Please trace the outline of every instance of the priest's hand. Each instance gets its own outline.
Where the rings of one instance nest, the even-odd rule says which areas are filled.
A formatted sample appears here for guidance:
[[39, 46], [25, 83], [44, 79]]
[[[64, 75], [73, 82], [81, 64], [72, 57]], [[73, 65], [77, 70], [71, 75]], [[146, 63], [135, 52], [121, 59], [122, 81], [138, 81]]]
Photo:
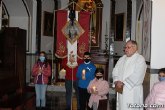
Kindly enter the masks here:
[[124, 83], [120, 81], [116, 81], [115, 84], [115, 88], [116, 92], [120, 93], [121, 95], [123, 91], [123, 89]]

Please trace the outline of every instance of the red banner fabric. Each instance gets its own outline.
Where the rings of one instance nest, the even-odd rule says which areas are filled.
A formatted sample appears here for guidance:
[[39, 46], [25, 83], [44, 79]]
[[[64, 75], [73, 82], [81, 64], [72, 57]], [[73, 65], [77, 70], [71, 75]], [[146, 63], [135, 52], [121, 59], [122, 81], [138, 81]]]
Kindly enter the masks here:
[[63, 33], [62, 34], [62, 29], [65, 25], [67, 21], [67, 11], [65, 10], [60, 10], [56, 12], [57, 16], [57, 27], [56, 25], [57, 29], [56, 43], [55, 46], [56, 44], [56, 48], [55, 55], [59, 58], [63, 58], [67, 57], [67, 43], [66, 45], [67, 40]]
[[78, 57], [82, 59], [84, 54], [84, 52], [89, 51], [89, 40], [90, 40], [89, 36], [90, 22], [90, 12], [79, 12], [79, 17], [78, 21], [81, 26], [85, 31], [80, 37], [78, 40], [78, 53], [77, 51]]

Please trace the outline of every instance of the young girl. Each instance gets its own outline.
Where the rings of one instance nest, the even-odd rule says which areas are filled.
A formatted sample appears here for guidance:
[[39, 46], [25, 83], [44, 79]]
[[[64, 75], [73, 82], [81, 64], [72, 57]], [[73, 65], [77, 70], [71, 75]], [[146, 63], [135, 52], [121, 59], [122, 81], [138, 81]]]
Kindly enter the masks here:
[[158, 73], [159, 74], [159, 78], [158, 76], [160, 82], [155, 83], [152, 88], [145, 101], [145, 104], [146, 110], [165, 110], [165, 68], [161, 68]]
[[93, 110], [107, 110], [107, 95], [109, 91], [109, 85], [107, 81], [103, 79], [104, 70], [101, 68], [97, 68], [95, 72], [95, 77], [89, 84], [87, 89], [90, 94], [91, 94], [88, 105], [91, 108], [93, 108]]
[[50, 65], [47, 61], [46, 54], [44, 51], [41, 51], [39, 55], [39, 59], [38, 60], [34, 65], [32, 69], [32, 75], [34, 78], [35, 87], [36, 97], [36, 109], [39, 110], [41, 108], [43, 110], [45, 109], [46, 103], [46, 90], [48, 81], [48, 77], [51, 76], [51, 69]]

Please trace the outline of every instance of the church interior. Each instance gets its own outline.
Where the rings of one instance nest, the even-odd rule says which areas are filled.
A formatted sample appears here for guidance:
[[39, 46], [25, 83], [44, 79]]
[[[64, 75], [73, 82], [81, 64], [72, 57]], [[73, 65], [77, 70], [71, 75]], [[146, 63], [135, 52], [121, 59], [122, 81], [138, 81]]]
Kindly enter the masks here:
[[[116, 92], [112, 86], [113, 79], [112, 76], [112, 71], [119, 58], [124, 55], [124, 47], [127, 41], [134, 40], [138, 43], [138, 53], [144, 56], [147, 65], [147, 69], [143, 83], [144, 101], [147, 96], [154, 83], [158, 81], [158, 70], [165, 67], [164, 59], [165, 57], [165, 53], [163, 50], [165, 37], [161, 37], [165, 35], [164, 27], [165, 23], [165, 16], [162, 12], [165, 10], [164, 6], [165, 2], [164, 0], [0, 0], [0, 110], [35, 110], [35, 92], [32, 73], [32, 68], [38, 57], [38, 52], [43, 51], [47, 52], [48, 61], [51, 66], [51, 76], [49, 79], [46, 96], [47, 97], [46, 110], [65, 110], [66, 105], [65, 98], [65, 71], [62, 67], [62, 61], [66, 58], [76, 56], [76, 61], [83, 58], [83, 53], [87, 51], [91, 52], [92, 61], [96, 67], [100, 67], [104, 69], [105, 73], [103, 77], [108, 82], [110, 87], [109, 89], [107, 110], [116, 110]], [[76, 110], [77, 103], [74, 95], [73, 98], [72, 110]], [[77, 63], [72, 65], [77, 66]], [[70, 21], [72, 25], [69, 24]]]

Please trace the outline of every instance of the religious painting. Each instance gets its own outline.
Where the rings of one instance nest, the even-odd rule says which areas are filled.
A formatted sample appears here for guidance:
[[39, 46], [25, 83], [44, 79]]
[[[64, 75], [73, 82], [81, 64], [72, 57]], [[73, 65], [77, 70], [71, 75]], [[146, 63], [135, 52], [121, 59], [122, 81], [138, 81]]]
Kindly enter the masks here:
[[44, 15], [44, 21], [43, 26], [44, 24], [43, 29], [43, 35], [46, 36], [53, 36], [53, 13], [47, 12], [45, 10]]
[[123, 41], [124, 35], [124, 13], [119, 13], [121, 14], [116, 14], [115, 17], [115, 41]]

